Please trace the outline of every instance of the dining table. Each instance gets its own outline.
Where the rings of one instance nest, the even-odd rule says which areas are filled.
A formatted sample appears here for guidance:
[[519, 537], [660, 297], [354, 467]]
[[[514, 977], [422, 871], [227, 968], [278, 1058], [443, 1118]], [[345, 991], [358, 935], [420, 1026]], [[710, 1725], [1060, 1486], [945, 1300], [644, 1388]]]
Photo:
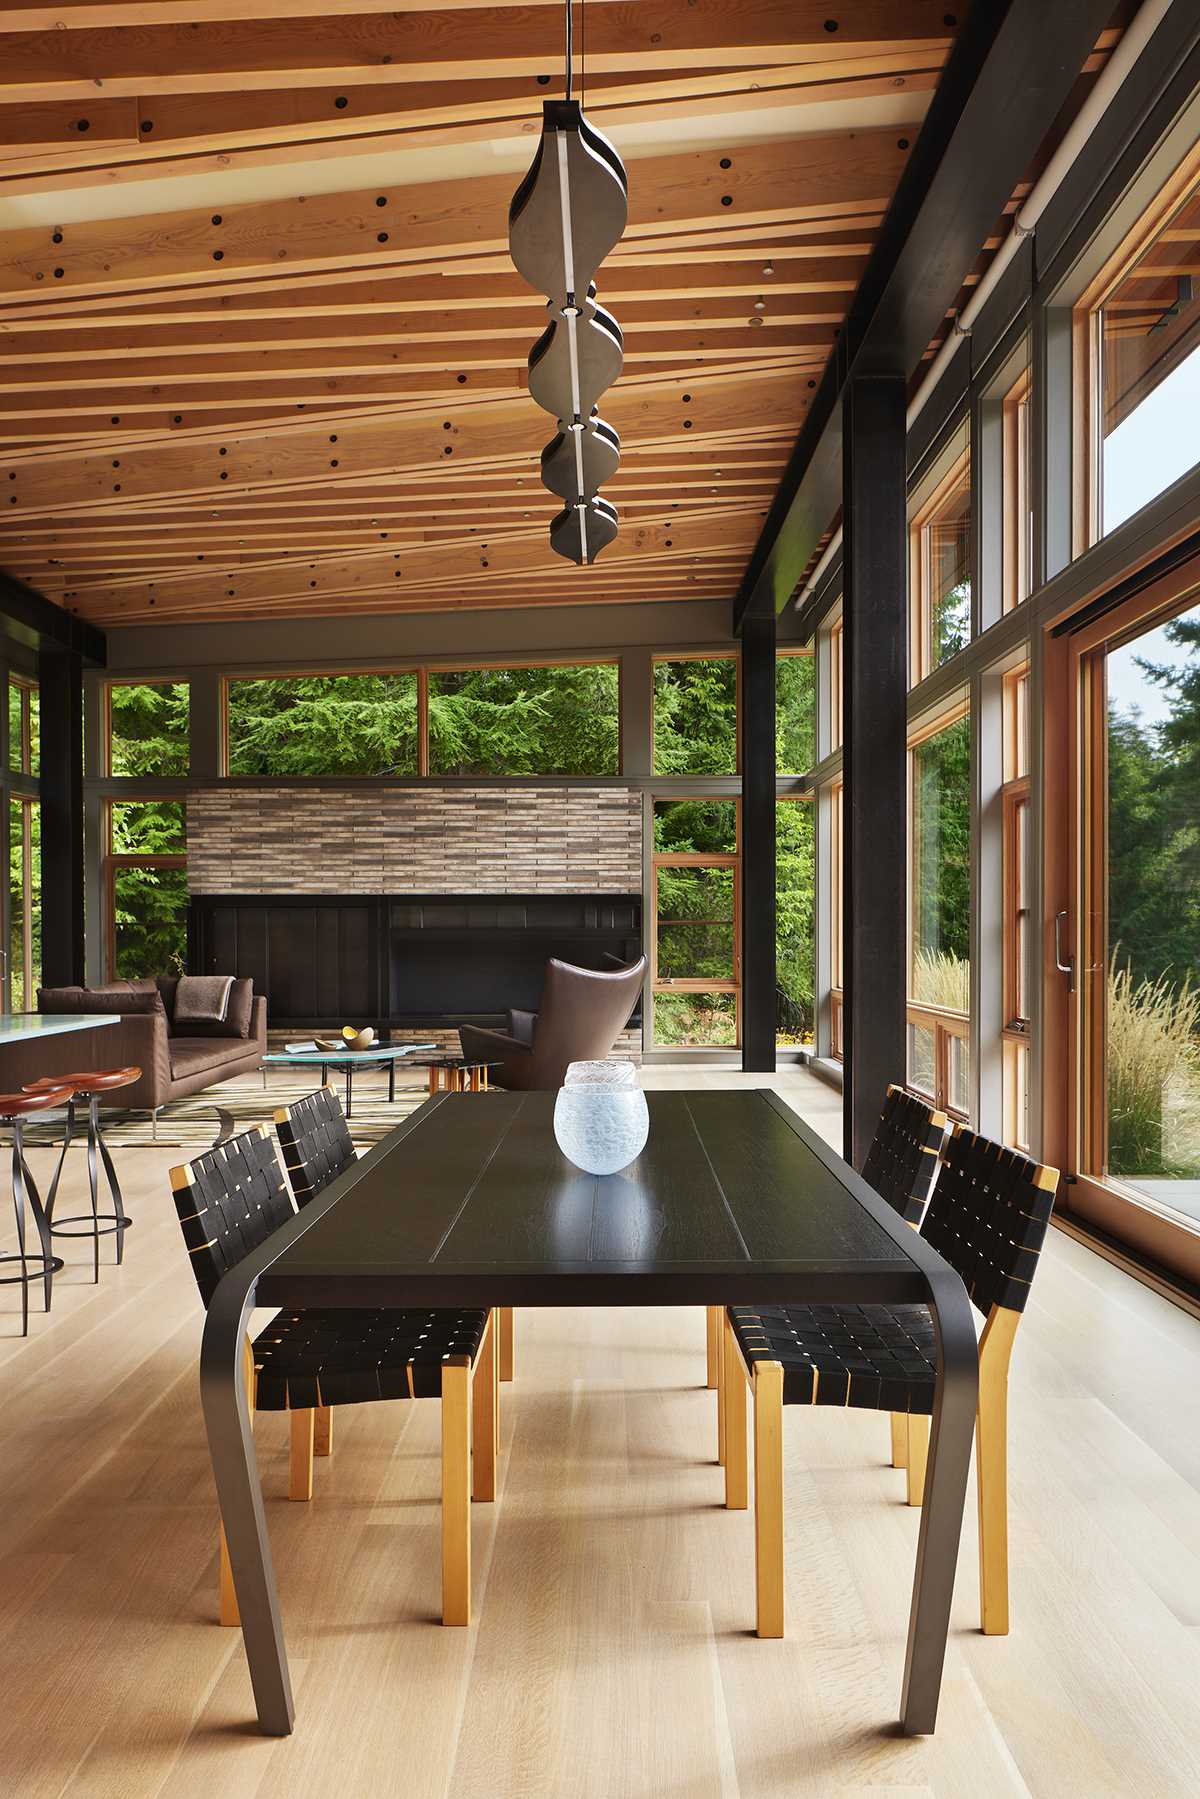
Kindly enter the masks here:
[[928, 1305], [936, 1327], [938, 1372], [899, 1708], [900, 1727], [908, 1734], [932, 1733], [937, 1713], [975, 1419], [979, 1359], [971, 1305], [959, 1275], [776, 1093], [764, 1088], [648, 1091], [649, 1135], [641, 1155], [618, 1175], [592, 1176], [568, 1163], [554, 1139], [554, 1093], [438, 1094], [414, 1111], [222, 1279], [210, 1304], [201, 1350], [201, 1390], [208, 1440], [260, 1728], [271, 1736], [291, 1733], [295, 1712], [243, 1374], [243, 1344], [253, 1307], [579, 1307], [909, 1303]]

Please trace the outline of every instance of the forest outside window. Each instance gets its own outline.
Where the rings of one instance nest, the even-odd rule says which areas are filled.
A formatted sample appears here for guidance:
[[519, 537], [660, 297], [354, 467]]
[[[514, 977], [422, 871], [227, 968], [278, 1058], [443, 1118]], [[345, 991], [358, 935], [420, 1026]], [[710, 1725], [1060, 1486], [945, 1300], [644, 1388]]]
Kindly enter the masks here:
[[106, 771], [113, 776], [156, 779], [187, 776], [190, 765], [190, 687], [185, 681], [110, 682], [106, 688]]
[[34, 1010], [41, 977], [41, 910], [40, 906], [41, 828], [40, 804], [33, 798], [10, 795], [8, 807], [9, 927], [4, 989], [5, 1010], [13, 1013]]
[[1028, 760], [1030, 667], [1026, 664], [1005, 676], [1003, 687], [1004, 731], [1004, 780], [1002, 788], [1003, 944], [1004, 1021], [1003, 1042], [1004, 1138], [1010, 1145], [1028, 1151], [1031, 1143], [1029, 1107], [1031, 1060], [1032, 962], [1031, 849], [1031, 797]]
[[1200, 414], [1200, 180], [1193, 169], [1179, 176], [1162, 198], [1155, 215], [1109, 269], [1099, 305], [1092, 305], [1090, 339], [1093, 381], [1091, 536], [1105, 536], [1193, 467], [1200, 457], [1195, 421]]
[[962, 650], [970, 640], [972, 589], [971, 562], [971, 491], [969, 454], [962, 455], [914, 519], [910, 536], [910, 575], [912, 603], [912, 680], [914, 685]]
[[843, 972], [843, 904], [842, 900], [843, 842], [843, 783], [839, 781], [830, 789], [830, 957], [831, 975], [830, 998], [830, 1051], [835, 1060], [843, 1060], [844, 977]]
[[716, 656], [655, 657], [653, 688], [653, 772], [657, 775], [733, 775], [738, 769], [739, 662], [736, 655]]
[[776, 661], [776, 770], [778, 774], [805, 775], [816, 761], [815, 723], [816, 711], [815, 658], [810, 650], [780, 651]]
[[806, 798], [778, 800], [776, 809], [776, 1035], [779, 1046], [812, 1046], [814, 1021], [814, 805]]
[[913, 742], [910, 753], [911, 869], [909, 995], [909, 1083], [959, 1118], [967, 1118], [970, 1107], [970, 716], [965, 710], [952, 720], [943, 720]]
[[739, 803], [733, 799], [654, 800], [651, 939], [654, 1043], [657, 1047], [735, 1046], [739, 1041], [740, 949], [739, 888]]
[[584, 664], [552, 664], [516, 667], [478, 667], [429, 670], [427, 693], [428, 773], [445, 776], [552, 775], [561, 776], [606, 776], [620, 773], [620, 722], [619, 667], [614, 661]]
[[105, 871], [107, 971], [109, 978], [135, 979], [160, 974], [178, 974], [186, 971], [187, 882], [185, 809], [182, 800], [142, 799], [109, 802], [106, 809], [106, 846]]
[[226, 682], [226, 773], [235, 776], [299, 777], [412, 775], [417, 773], [418, 687], [416, 672], [390, 674], [345, 673], [231, 679]]
[[829, 643], [830, 655], [830, 751], [836, 750], [842, 746], [843, 738], [843, 621], [840, 615], [831, 627]]
[[33, 776], [40, 772], [39, 709], [39, 690], [35, 682], [10, 676], [8, 686], [9, 766], [13, 771]]

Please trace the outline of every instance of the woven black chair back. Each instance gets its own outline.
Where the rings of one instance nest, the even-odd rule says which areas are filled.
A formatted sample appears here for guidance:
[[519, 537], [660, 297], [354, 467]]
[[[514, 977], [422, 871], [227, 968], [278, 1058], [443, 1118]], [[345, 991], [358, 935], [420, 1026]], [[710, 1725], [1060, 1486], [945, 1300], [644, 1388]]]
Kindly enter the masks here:
[[947, 1117], [899, 1086], [891, 1085], [862, 1171], [867, 1183], [909, 1223], [920, 1223], [938, 1168], [938, 1156], [945, 1137]]
[[339, 1098], [331, 1086], [323, 1087], [275, 1113], [276, 1130], [296, 1205], [302, 1208], [357, 1158]]
[[944, 1147], [938, 1179], [920, 1233], [959, 1273], [975, 1306], [985, 1315], [996, 1305], [1023, 1312], [1052, 1210], [1059, 1177], [1055, 1170], [1041, 1167], [1019, 1151], [1007, 1148], [960, 1126]]
[[270, 1135], [262, 1124], [231, 1139], [170, 1172], [176, 1208], [201, 1296], [206, 1308], [222, 1276], [296, 1213]]

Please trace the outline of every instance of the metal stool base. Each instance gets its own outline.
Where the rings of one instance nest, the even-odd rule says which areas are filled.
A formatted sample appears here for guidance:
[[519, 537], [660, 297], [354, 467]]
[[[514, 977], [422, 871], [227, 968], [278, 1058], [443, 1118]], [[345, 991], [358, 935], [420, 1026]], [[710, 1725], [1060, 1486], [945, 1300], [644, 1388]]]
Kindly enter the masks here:
[[[133, 1221], [127, 1217], [108, 1214], [97, 1214], [95, 1220], [90, 1214], [72, 1215], [50, 1224], [51, 1236], [59, 1235], [69, 1238], [77, 1238], [108, 1234], [131, 1228]], [[83, 1224], [88, 1228], [80, 1230], [68, 1230], [63, 1227], [71, 1224]]]
[[27, 1253], [24, 1257], [18, 1252], [0, 1252], [0, 1263], [21, 1262], [28, 1271], [0, 1277], [0, 1285], [25, 1283], [27, 1285], [44, 1279], [47, 1272], [52, 1275], [60, 1271], [65, 1265], [62, 1258], [43, 1255], [40, 1251]]

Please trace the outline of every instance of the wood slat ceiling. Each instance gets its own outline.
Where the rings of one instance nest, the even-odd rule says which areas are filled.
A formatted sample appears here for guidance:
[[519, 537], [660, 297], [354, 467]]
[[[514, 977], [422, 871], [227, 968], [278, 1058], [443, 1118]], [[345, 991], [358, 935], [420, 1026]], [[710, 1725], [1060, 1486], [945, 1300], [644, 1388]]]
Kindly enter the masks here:
[[536, 458], [553, 427], [524, 391], [526, 355], [545, 317], [507, 258], [507, 204], [537, 140], [542, 98], [562, 91], [562, 7], [417, 0], [71, 0], [64, 5], [0, 4], [0, 565], [97, 624], [732, 596], [949, 47], [956, 19], [938, 0], [821, 0], [592, 0], [576, 30], [585, 47], [587, 109], [627, 157], [630, 227], [600, 273], [600, 292], [626, 332], [626, 370], [602, 408], [623, 438], [622, 470], [604, 492], [621, 510], [621, 535], [594, 568], [579, 571], [550, 552], [545, 528], [557, 505], [539, 485]]

